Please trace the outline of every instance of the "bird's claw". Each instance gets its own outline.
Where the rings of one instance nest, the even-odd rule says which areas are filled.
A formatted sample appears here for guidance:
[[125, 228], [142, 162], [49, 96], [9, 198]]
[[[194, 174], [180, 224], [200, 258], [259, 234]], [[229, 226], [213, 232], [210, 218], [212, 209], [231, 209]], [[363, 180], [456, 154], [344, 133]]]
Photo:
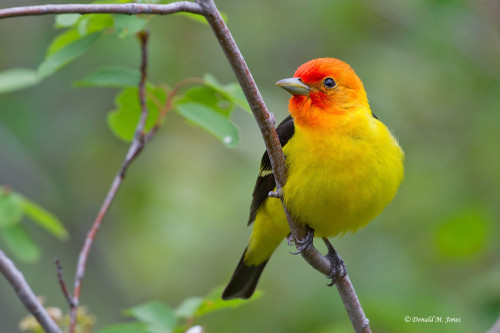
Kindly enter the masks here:
[[329, 279], [332, 281], [326, 285], [333, 286], [339, 279], [344, 278], [347, 274], [347, 270], [345, 264], [343, 260], [339, 255], [333, 246], [328, 240], [327, 238], [323, 238], [323, 240], [328, 249], [328, 254], [327, 252], [326, 258], [330, 260], [331, 266], [331, 270], [327, 277]]
[[295, 255], [299, 254], [304, 251], [309, 249], [313, 246], [314, 234], [314, 229], [310, 228], [307, 224], [306, 226], [306, 235], [303, 239], [299, 240], [294, 240], [291, 236], [291, 234], [288, 238], [288, 242], [291, 246], [294, 242], [298, 251], [293, 252], [289, 252], [294, 255]]
[[269, 197], [278, 198], [282, 198], [283, 196], [283, 190], [284, 189], [280, 188], [275, 191], [270, 191], [268, 194]]

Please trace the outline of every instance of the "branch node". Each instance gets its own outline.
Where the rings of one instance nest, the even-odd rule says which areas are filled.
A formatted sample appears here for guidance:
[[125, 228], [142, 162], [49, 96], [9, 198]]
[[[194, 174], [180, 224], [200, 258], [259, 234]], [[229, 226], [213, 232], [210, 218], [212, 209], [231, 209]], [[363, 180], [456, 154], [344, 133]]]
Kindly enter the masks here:
[[275, 127], [276, 122], [276, 118], [274, 114], [275, 113], [269, 112], [269, 116], [268, 121], [273, 128]]
[[211, 9], [207, 0], [195, 0], [195, 4], [196, 3], [201, 7], [202, 11], [202, 13], [201, 14], [205, 16], [213, 16]]
[[147, 42], [149, 38], [149, 30], [145, 29], [140, 31], [136, 34], [140, 41], [140, 42], [144, 44], [147, 43]]

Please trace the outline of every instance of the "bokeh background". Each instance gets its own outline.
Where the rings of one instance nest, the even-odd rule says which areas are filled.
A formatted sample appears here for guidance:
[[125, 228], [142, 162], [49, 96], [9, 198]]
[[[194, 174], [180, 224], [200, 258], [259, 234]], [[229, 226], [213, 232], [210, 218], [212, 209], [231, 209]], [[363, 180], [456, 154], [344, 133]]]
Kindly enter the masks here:
[[[443, 0], [377, 1], [327, 0], [309, 1], [263, 0], [245, 1], [217, 0], [216, 5], [228, 15], [228, 24], [270, 109], [280, 119], [285, 118], [288, 95], [273, 83], [290, 76], [301, 63], [317, 57], [337, 57], [349, 63], [363, 79], [374, 113], [395, 133], [406, 153], [406, 176], [396, 198], [374, 222], [358, 233], [332, 240], [347, 263], [348, 271], [375, 332], [485, 332], [500, 315], [500, 153], [500, 6], [496, 0]], [[228, 149], [208, 133], [186, 123], [172, 112], [157, 137], [132, 166], [91, 251], [80, 302], [97, 316], [97, 328], [122, 320], [121, 310], [155, 298], [176, 307], [184, 298], [203, 295], [227, 282], [251, 234], [246, 222], [253, 187], [264, 146], [255, 122], [249, 114], [237, 109], [233, 118], [239, 127], [242, 140], [236, 149]], [[117, 89], [72, 88], [72, 82], [103, 65], [139, 66], [138, 43], [109, 36], [100, 41], [89, 53], [34, 88], [0, 96], [0, 184], [8, 185], [51, 211], [63, 221], [72, 238], [62, 243], [27, 221], [23, 223], [44, 252], [36, 263], [16, 262], [35, 291], [46, 298], [47, 305], [67, 308], [56, 279], [53, 258], [60, 256], [67, 281], [72, 282], [78, 251], [128, 147], [107, 129], [106, 118]], [[200, 321], [208, 332], [350, 332], [351, 326], [335, 288], [326, 287], [327, 280], [298, 257], [290, 255], [284, 242], [269, 263], [259, 285], [265, 296], [245, 306], [212, 314]], [[173, 85], [183, 78], [211, 73], [224, 83], [236, 81], [209, 27], [179, 16], [156, 17], [151, 24], [150, 80]], [[59, 32], [54, 30], [52, 16], [0, 20], [0, 71], [16, 67], [36, 67], [43, 59], [48, 44]], [[0, 278], [0, 332], [18, 332], [17, 324], [26, 312], [5, 280]], [[405, 323], [404, 316], [461, 318], [460, 324]], [[6, 0], [1, 7], [43, 3], [39, 1]]]

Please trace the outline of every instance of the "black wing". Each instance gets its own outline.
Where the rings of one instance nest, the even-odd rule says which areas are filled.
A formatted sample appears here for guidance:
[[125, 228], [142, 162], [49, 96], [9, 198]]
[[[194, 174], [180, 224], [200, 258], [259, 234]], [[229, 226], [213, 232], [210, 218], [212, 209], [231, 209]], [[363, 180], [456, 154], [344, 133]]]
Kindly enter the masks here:
[[[260, 206], [268, 197], [269, 192], [274, 190], [276, 186], [275, 180], [270, 161], [267, 151], [263, 155], [261, 162], [259, 174], [254, 188], [252, 204], [251, 203], [249, 220], [248, 224], [251, 224], [255, 219], [257, 210]], [[283, 120], [276, 129], [281, 145], [283, 148], [292, 137], [294, 133], [294, 123], [292, 117], [289, 116]]]

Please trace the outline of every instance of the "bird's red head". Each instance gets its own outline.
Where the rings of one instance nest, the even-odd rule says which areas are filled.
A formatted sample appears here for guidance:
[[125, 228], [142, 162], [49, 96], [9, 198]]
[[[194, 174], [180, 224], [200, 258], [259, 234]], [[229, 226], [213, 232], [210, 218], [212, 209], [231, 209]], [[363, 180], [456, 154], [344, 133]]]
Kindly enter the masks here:
[[300, 66], [295, 73], [293, 79], [286, 79], [278, 82], [278, 85], [289, 91], [293, 95], [289, 103], [289, 110], [296, 121], [317, 124], [324, 122], [325, 115], [341, 115], [346, 114], [361, 107], [368, 108], [368, 104], [366, 94], [362, 82], [349, 65], [337, 59], [331, 58], [319, 58], [308, 62]]

